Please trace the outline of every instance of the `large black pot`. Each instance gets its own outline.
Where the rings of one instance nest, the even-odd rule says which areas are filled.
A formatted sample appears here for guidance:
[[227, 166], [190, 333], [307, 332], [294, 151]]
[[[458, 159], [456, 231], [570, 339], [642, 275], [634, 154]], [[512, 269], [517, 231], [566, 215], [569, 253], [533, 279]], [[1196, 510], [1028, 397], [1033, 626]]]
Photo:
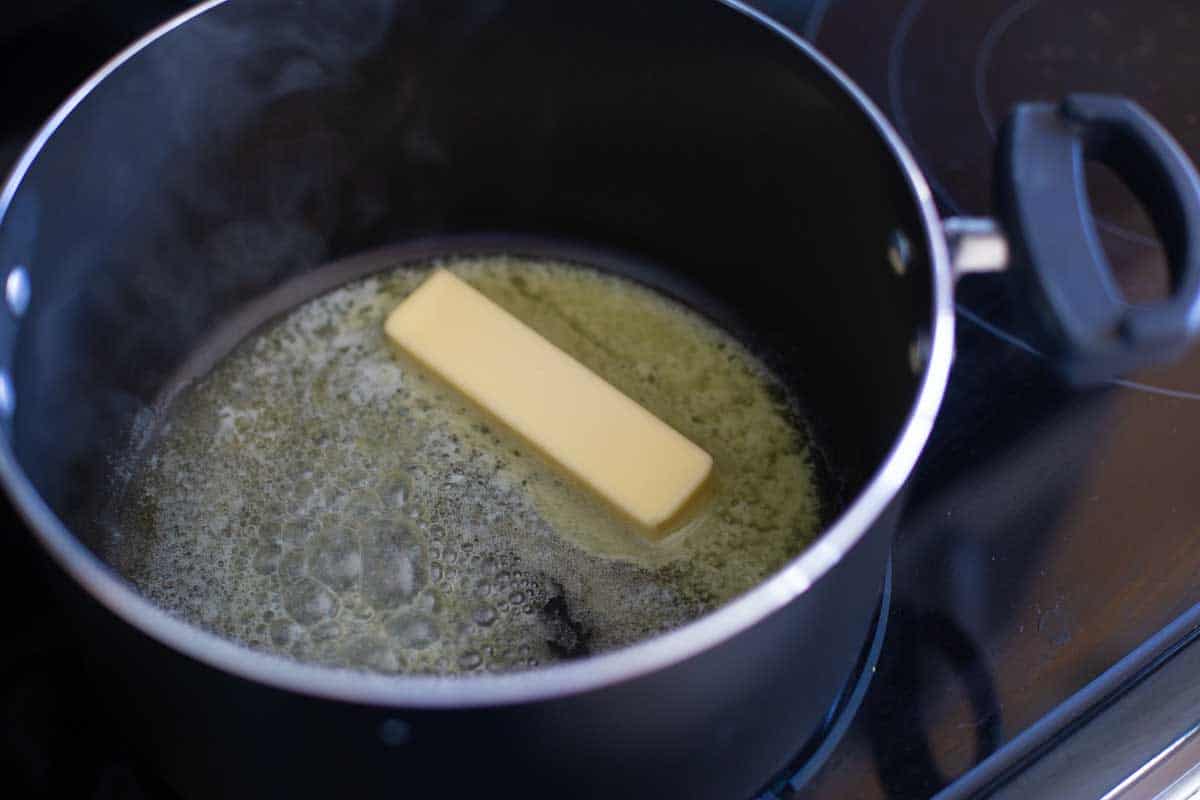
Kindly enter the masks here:
[[[181, 791], [198, 796], [302, 795], [493, 796], [739, 798], [758, 788], [820, 724], [852, 672], [875, 613], [900, 494], [936, 416], [952, 362], [955, 274], [1003, 265], [1006, 239], [986, 221], [940, 221], [925, 182], [894, 132], [859, 90], [808, 46], [736, 2], [610, 0], [582, 5], [554, 0], [234, 0], [208, 3], [135, 44], [70, 99], [36, 138], [0, 195], [0, 268], [8, 307], [0, 310], [0, 477], [48, 555], [112, 698]], [[437, 250], [456, 236], [506, 233], [517, 250], [536, 240], [629, 255], [612, 263], [704, 310], [762, 354], [803, 398], [844, 502], [816, 543], [756, 589], [697, 622], [621, 651], [517, 674], [449, 679], [351, 674], [291, 662], [225, 642], [154, 609], [88, 549], [88, 516], [112, 454], [192, 350], [221, 319], [278, 284], [323, 264], [389, 244]], [[1094, 377], [1176, 351], [1199, 326], [1196, 177], [1176, 146], [1134, 106], [1108, 98], [1076, 97], [1063, 107], [1025, 106], [1012, 118], [999, 163], [1001, 209], [1033, 335], [1077, 377]], [[1084, 157], [1108, 161], [1142, 194], [1167, 244], [1177, 293], [1150, 309], [1124, 305], [1105, 268], [1081, 188]]]

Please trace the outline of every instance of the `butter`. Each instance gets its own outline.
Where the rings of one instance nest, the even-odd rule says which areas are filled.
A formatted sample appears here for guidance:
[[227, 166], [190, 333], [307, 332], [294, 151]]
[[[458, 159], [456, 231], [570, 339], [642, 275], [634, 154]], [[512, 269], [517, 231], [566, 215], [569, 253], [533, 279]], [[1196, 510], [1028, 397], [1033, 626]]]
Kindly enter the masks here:
[[670, 533], [709, 479], [713, 462], [709, 454], [463, 281], [446, 270], [437, 270], [387, 317], [384, 330], [393, 344], [515, 433], [545, 457], [637, 524], [648, 538], [659, 539]]

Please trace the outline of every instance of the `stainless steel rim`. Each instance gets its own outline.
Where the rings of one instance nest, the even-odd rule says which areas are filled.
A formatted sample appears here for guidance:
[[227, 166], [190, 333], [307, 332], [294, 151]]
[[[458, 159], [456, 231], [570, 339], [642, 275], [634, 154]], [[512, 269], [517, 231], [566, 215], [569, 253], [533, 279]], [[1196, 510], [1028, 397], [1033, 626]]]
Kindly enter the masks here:
[[[925, 445], [942, 400], [952, 360], [954, 318], [950, 261], [932, 194], [913, 157], [880, 111], [842, 72], [806, 42], [738, 0], [718, 0], [783, 37], [832, 77], [857, 103], [901, 164], [918, 209], [931, 260], [933, 313], [928, 356], [917, 398], [899, 438], [864, 490], [820, 538], [773, 577], [718, 610], [680, 628], [626, 648], [579, 661], [510, 674], [454, 677], [389, 676], [303, 664], [235, 644], [176, 619], [147, 601], [76, 539], [43, 501], [19, 465], [8, 441], [0, 447], [0, 480], [24, 519], [55, 561], [113, 614], [161, 643], [217, 669], [281, 689], [348, 702], [407, 708], [475, 707], [529, 702], [582, 693], [668, 667], [717, 645], [753, 625], [804, 593], [850, 551], [883, 513], [904, 484]], [[210, 0], [155, 29], [113, 58], [64, 102], [26, 148], [0, 193], [0, 225], [26, 171], [63, 120], [102, 80], [154, 40], [228, 0]]]

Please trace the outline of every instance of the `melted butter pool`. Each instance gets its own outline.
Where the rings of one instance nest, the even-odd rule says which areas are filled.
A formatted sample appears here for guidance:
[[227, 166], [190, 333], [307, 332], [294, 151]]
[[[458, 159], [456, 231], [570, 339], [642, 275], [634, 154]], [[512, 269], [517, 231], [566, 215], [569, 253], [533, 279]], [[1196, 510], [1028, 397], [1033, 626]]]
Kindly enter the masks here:
[[569, 264], [497, 256], [439, 261], [713, 455], [717, 482], [700, 514], [663, 542], [650, 543], [451, 392], [393, 355], [381, 330], [386, 314], [424, 279], [432, 265], [407, 266], [351, 283], [296, 308], [242, 342], [207, 375], [176, 395], [149, 444], [128, 456], [130, 480], [113, 499], [108, 559], [152, 600], [186, 620], [247, 645], [318, 663], [385, 672], [446, 673], [513, 670], [618, 647], [682, 624], [753, 586], [803, 549], [819, 529], [820, 508], [805, 436], [780, 384], [743, 347], [699, 315], [631, 281]]

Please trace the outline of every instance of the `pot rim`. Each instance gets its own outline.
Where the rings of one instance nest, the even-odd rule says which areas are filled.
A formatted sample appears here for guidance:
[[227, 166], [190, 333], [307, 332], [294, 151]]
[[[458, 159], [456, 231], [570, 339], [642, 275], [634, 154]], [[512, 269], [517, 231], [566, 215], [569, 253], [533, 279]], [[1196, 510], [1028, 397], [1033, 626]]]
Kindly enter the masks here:
[[[919, 390], [900, 435], [865, 487], [820, 537], [771, 577], [720, 608], [681, 627], [618, 650], [582, 659], [513, 673], [457, 676], [386, 675], [307, 664], [251, 649], [198, 628], [153, 605], [73, 535], [42, 499], [17, 461], [8, 438], [0, 446], [0, 481], [28, 526], [57, 563], [94, 598], [115, 615], [159, 643], [216, 669], [280, 689], [333, 700], [401, 708], [463, 708], [535, 702], [591, 691], [671, 667], [736, 636], [805, 593], [851, 550], [885, 511], [906, 482], [928, 438], [948, 381], [954, 341], [953, 279], [947, 248], [932, 193], [913, 156], [877, 106], [839, 69], [805, 40], [739, 0], [714, 0], [746, 16], [791, 43], [849, 95], [888, 146], [904, 174], [918, 209], [930, 259], [932, 300], [929, 355]], [[26, 172], [57, 128], [100, 82], [157, 39], [228, 0], [208, 0], [148, 32], [109, 61], [76, 90], [50, 117], [21, 155], [0, 192], [0, 225]]]

